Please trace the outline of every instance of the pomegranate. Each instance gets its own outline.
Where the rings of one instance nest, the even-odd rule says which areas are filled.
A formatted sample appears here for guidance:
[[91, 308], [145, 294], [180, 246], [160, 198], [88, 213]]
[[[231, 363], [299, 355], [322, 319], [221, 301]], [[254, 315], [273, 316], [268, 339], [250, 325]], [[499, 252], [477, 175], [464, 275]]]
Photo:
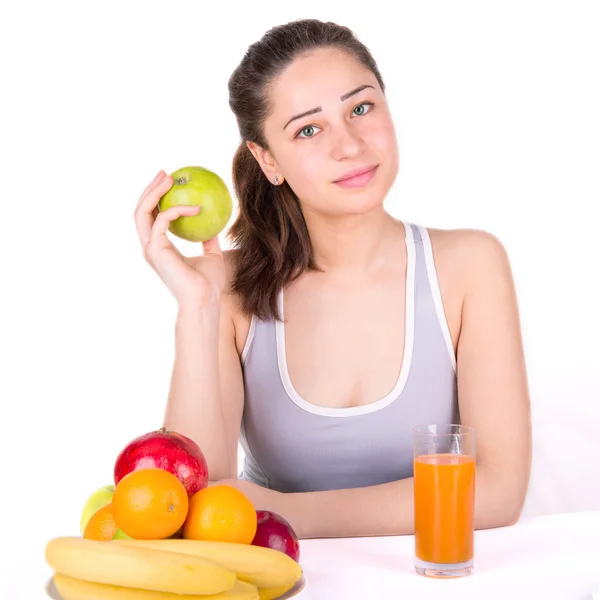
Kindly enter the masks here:
[[208, 468], [206, 460], [199, 446], [191, 439], [179, 433], [172, 431], [167, 431], [164, 427], [159, 430], [147, 433], [134, 439], [126, 445], [117, 457], [114, 468], [114, 480], [115, 486], [128, 473], [141, 468], [160, 468], [170, 472], [177, 476], [184, 486], [189, 497], [208, 486]]
[[257, 530], [251, 545], [267, 547], [283, 552], [299, 563], [300, 553], [300, 548], [297, 535], [288, 521], [276, 513], [264, 510], [257, 510]]

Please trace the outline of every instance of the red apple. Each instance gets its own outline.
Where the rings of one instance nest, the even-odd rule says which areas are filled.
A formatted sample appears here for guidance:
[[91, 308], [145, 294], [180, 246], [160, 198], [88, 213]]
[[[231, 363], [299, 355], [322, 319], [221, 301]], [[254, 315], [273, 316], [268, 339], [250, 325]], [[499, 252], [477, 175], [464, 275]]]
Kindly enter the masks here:
[[116, 486], [125, 475], [135, 470], [143, 468], [161, 468], [176, 475], [185, 487], [189, 497], [208, 486], [208, 466], [200, 447], [192, 440], [182, 434], [162, 428], [158, 431], [154, 431], [138, 437], [128, 443], [118, 456], [114, 468], [114, 482]]
[[257, 530], [251, 545], [267, 547], [283, 552], [299, 563], [300, 553], [300, 548], [298, 538], [295, 532], [287, 520], [276, 513], [264, 510], [257, 510]]

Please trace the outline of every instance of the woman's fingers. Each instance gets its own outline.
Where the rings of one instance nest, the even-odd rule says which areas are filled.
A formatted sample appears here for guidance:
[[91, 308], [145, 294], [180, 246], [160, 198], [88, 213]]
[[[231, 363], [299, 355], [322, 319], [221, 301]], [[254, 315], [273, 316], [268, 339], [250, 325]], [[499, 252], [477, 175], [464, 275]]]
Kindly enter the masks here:
[[156, 209], [160, 200], [167, 192], [172, 187], [173, 181], [172, 177], [166, 176], [150, 186], [148, 192], [142, 196], [134, 214], [137, 232], [143, 247], [147, 245], [150, 239], [152, 230], [155, 220]]
[[158, 214], [151, 229], [147, 244], [144, 245], [146, 256], [151, 260], [156, 257], [157, 253], [166, 247], [172, 246], [166, 234], [172, 221], [182, 216], [192, 216], [198, 214], [200, 206], [178, 205], [169, 208]]
[[140, 206], [142, 202], [148, 193], [164, 178], [165, 174], [162, 169], [150, 182], [143, 191], [138, 200], [136, 207], [136, 210]]

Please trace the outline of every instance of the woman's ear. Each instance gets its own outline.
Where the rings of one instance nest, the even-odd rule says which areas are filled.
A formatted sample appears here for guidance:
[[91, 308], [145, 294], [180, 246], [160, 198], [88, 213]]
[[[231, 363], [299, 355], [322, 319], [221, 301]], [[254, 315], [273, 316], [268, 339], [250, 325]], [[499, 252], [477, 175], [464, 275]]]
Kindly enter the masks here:
[[265, 149], [253, 142], [246, 142], [248, 148], [259, 164], [264, 174], [271, 183], [272, 183], [276, 176], [280, 183], [283, 179], [283, 177], [279, 170], [276, 162], [269, 151]]

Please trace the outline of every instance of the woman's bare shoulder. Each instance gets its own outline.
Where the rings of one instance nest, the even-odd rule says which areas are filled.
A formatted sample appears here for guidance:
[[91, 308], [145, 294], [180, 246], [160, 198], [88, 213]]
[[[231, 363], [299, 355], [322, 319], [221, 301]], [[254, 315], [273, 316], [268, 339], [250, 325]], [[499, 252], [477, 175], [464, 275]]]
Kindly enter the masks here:
[[489, 269], [496, 270], [506, 268], [508, 264], [508, 257], [507, 252], [503, 244], [497, 236], [491, 232], [481, 229], [466, 228], [446, 229], [428, 227], [427, 231], [429, 235], [435, 260], [441, 264], [455, 275], [462, 273], [466, 275], [482, 272]]
[[231, 283], [233, 279], [235, 268], [235, 259], [239, 251], [235, 249], [223, 250], [226, 274], [226, 280], [221, 299], [221, 305], [222, 309], [231, 320], [234, 330], [236, 347], [241, 357], [249, 331], [251, 322], [251, 318], [243, 312], [241, 305], [239, 296], [231, 291]]
[[466, 228], [443, 229], [439, 228], [427, 227], [427, 231], [431, 240], [432, 244], [436, 244], [440, 249], [453, 252], [470, 251], [485, 246], [502, 245], [497, 236], [490, 232], [482, 229]]
[[234, 249], [230, 249], [226, 250], [223, 250], [223, 255], [225, 264], [226, 274], [226, 284], [224, 290], [224, 294], [230, 294], [229, 287], [233, 277], [235, 264], [235, 259], [239, 252], [238, 250]]

